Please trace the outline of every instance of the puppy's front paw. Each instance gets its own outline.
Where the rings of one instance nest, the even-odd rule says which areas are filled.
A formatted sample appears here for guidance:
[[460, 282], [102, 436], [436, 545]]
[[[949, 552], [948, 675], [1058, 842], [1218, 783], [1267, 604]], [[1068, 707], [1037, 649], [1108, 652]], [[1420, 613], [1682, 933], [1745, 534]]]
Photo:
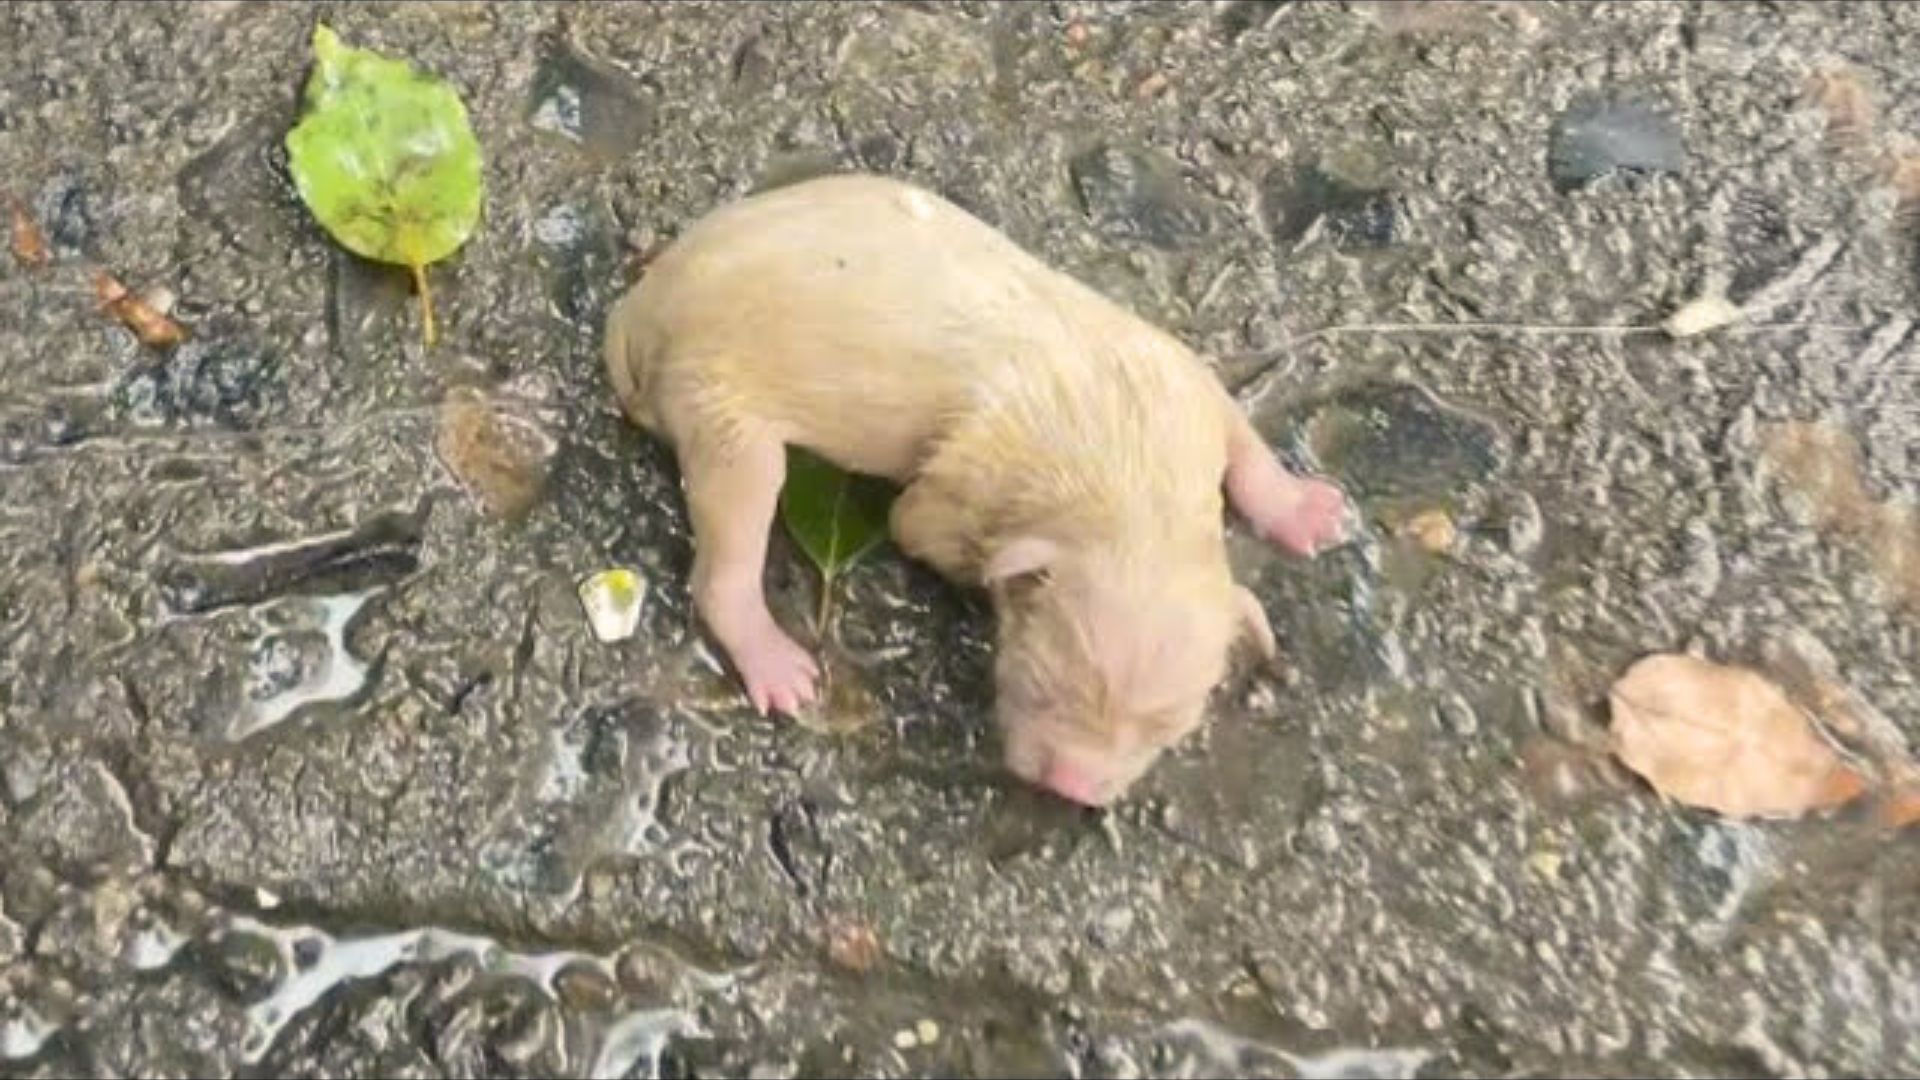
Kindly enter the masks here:
[[1348, 505], [1344, 493], [1335, 485], [1317, 479], [1301, 478], [1266, 506], [1257, 525], [1260, 535], [1265, 539], [1296, 555], [1311, 557], [1321, 550], [1337, 545], [1346, 539], [1346, 520]]
[[731, 658], [739, 672], [756, 711], [764, 715], [770, 710], [793, 717], [817, 699], [816, 683], [820, 675], [818, 664], [810, 654], [770, 621], [730, 649]]

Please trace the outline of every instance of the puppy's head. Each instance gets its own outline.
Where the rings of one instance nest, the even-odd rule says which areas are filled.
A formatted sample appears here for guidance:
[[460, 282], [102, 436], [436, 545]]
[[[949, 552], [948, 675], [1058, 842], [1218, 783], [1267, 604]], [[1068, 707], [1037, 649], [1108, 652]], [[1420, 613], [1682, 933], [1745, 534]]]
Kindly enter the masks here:
[[1153, 565], [1124, 553], [1074, 549], [1044, 538], [1010, 540], [990, 558], [984, 575], [997, 609], [996, 710], [1009, 769], [1022, 779], [1082, 805], [1102, 806], [1118, 798], [1167, 750], [1201, 725], [1212, 690], [1224, 678], [1234, 644], [1245, 638], [1270, 657], [1275, 647], [1271, 629], [1255, 597], [1232, 581], [1223, 550], [1180, 565]]

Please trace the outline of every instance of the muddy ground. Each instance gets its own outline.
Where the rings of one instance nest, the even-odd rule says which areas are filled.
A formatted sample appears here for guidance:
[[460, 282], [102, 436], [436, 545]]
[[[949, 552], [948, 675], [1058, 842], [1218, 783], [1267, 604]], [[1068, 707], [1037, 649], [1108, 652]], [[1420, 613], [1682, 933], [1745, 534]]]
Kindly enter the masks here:
[[[1393, 6], [1236, 0], [1232, 3], [491, 5], [6, 4], [0, 16], [0, 180], [44, 229], [49, 265], [0, 256], [0, 1075], [1642, 1075], [1920, 1074], [1920, 842], [1855, 808], [1793, 823], [1739, 824], [1670, 805], [1604, 758], [1606, 684], [1641, 653], [1685, 648], [1782, 676], [1811, 668], [1876, 712], [1893, 741], [1920, 735], [1920, 536], [1906, 510], [1920, 485], [1917, 235], [1903, 223], [1906, 133], [1920, 136], [1920, 6], [1690, 3]], [[823, 732], [753, 717], [689, 619], [687, 528], [670, 457], [617, 416], [599, 362], [600, 317], [646, 256], [708, 208], [756, 188], [850, 167], [916, 178], [1207, 351], [1285, 453], [1346, 483], [1367, 513], [1364, 537], [1309, 564], [1235, 544], [1283, 639], [1281, 665], [1235, 672], [1211, 726], [1111, 813], [1078, 813], [1008, 783], [988, 717], [990, 623], [982, 603], [884, 549], [847, 580], [842, 722]], [[318, 17], [351, 42], [411, 57], [460, 88], [488, 159], [485, 226], [433, 276], [443, 340], [426, 350], [405, 276], [346, 256], [316, 227], [287, 180], [284, 150]], [[90, 273], [171, 291], [187, 343], [149, 349], [96, 305]], [[583, 575], [627, 565], [649, 584], [638, 635], [602, 645], [574, 596]], [[1720, 290], [1752, 309], [1738, 325], [1683, 340], [1644, 330], [1693, 297]], [[783, 545], [770, 572], [781, 616], [799, 628], [814, 604], [811, 570]]]

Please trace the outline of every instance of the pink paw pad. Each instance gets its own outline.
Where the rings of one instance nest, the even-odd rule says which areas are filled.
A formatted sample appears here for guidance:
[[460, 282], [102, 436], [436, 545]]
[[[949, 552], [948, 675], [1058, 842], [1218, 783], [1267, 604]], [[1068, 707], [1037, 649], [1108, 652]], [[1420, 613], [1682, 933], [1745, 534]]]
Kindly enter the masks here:
[[819, 676], [819, 668], [814, 658], [777, 628], [770, 628], [731, 650], [731, 657], [745, 684], [751, 703], [762, 716], [771, 711], [792, 717], [816, 699], [816, 681]]
[[1320, 480], [1301, 479], [1285, 498], [1277, 498], [1259, 523], [1261, 536], [1293, 553], [1309, 557], [1344, 540], [1347, 508], [1345, 496], [1338, 487]]

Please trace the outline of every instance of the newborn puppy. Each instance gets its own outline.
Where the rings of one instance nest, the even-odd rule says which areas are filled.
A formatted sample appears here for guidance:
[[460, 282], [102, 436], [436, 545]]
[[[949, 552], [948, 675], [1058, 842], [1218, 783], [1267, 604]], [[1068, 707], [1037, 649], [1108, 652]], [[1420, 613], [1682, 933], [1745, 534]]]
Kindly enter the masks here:
[[761, 581], [789, 443], [849, 469], [902, 484], [889, 524], [898, 547], [956, 581], [987, 588], [997, 615], [996, 711], [1009, 768], [1020, 777], [1083, 805], [1104, 805], [1125, 791], [1164, 750], [1195, 729], [1239, 639], [1272, 655], [1274, 638], [1257, 600], [1230, 577], [1221, 493], [1262, 537], [1302, 556], [1341, 538], [1345, 502], [1337, 487], [1287, 473], [1204, 363], [1183, 345], [1068, 276], [1051, 270], [984, 223], [924, 189], [873, 176], [840, 174], [752, 196], [702, 218], [655, 260], [608, 317], [605, 359], [622, 407], [638, 425], [669, 440], [677, 456], [694, 531], [693, 595], [698, 613], [737, 670], [756, 709], [792, 713], [813, 700], [819, 667], [772, 619]]

